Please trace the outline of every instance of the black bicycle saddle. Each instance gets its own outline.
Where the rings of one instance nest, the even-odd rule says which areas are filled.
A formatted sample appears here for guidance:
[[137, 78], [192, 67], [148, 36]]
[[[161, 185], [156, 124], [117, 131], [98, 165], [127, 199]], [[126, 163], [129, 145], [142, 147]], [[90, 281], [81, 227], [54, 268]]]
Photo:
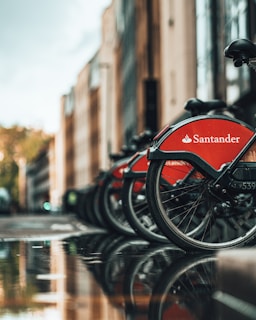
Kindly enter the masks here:
[[254, 43], [247, 39], [238, 39], [233, 41], [225, 48], [224, 53], [225, 57], [232, 58], [234, 63], [235, 68], [236, 67], [241, 67], [243, 63], [244, 63], [248, 64], [250, 59], [255, 58], [256, 58], [256, 46]]
[[210, 111], [214, 110], [227, 108], [227, 106], [225, 102], [221, 100], [215, 100], [203, 101], [199, 99], [195, 98], [188, 99], [184, 106], [184, 109], [190, 112], [192, 116], [204, 114], [206, 114]]

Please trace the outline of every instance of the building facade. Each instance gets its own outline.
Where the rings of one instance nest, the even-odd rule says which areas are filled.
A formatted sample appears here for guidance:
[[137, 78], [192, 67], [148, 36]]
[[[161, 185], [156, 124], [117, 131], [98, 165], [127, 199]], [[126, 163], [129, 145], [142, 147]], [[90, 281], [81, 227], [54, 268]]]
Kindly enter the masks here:
[[80, 72], [78, 75], [76, 84], [74, 88], [75, 96], [74, 119], [74, 181], [74, 185], [78, 188], [82, 188], [85, 184], [89, 183], [91, 179], [90, 172], [90, 163], [89, 159], [90, 155], [89, 137], [90, 129], [91, 124], [89, 120], [89, 92], [88, 88], [89, 68], [88, 63]]
[[41, 212], [45, 210], [49, 210], [50, 196], [51, 189], [50, 184], [51, 183], [50, 176], [50, 157], [49, 152], [50, 148], [46, 148], [40, 152], [34, 162], [28, 165], [26, 169], [27, 183], [27, 211], [34, 213]]
[[230, 42], [239, 38], [246, 38], [255, 41], [256, 29], [255, 19], [256, 5], [255, 1], [251, 0], [244, 0], [240, 1], [236, 0], [215, 1], [205, 0], [196, 0], [196, 45], [197, 59], [196, 63], [197, 69], [197, 97], [203, 100], [217, 98], [225, 101], [229, 104], [234, 104], [242, 107], [242, 111], [237, 116], [241, 119], [249, 123], [254, 126], [256, 125], [255, 118], [256, 111], [255, 104], [255, 72], [247, 67], [235, 68], [231, 59], [225, 59], [223, 52], [225, 48]]
[[256, 127], [256, 94], [254, 89], [256, 83], [255, 72], [245, 67], [236, 69], [231, 62], [224, 58], [223, 52], [226, 45], [238, 38], [246, 38], [256, 41], [256, 4], [254, 0], [143, 0], [113, 0], [102, 16], [102, 41], [99, 49], [78, 75], [77, 82], [68, 94], [64, 95], [61, 102], [63, 111], [60, 138], [54, 142], [62, 141], [62, 148], [55, 147], [56, 152], [63, 152], [61, 157], [64, 162], [62, 167], [63, 185], [58, 187], [61, 191], [71, 188], [81, 188], [92, 182], [100, 170], [107, 170], [110, 166], [109, 153], [118, 152], [123, 144], [128, 144], [132, 136], [146, 129], [158, 131], [167, 123], [174, 123], [188, 116], [183, 109], [186, 100], [195, 96], [201, 100], [222, 99], [231, 104], [241, 105], [243, 111], [239, 117]]
[[118, 1], [112, 1], [111, 5], [106, 9], [102, 16], [102, 38], [99, 53], [99, 85], [99, 124], [98, 128], [99, 132], [99, 156], [100, 154], [99, 164], [100, 168], [104, 170], [108, 169], [110, 165], [109, 154], [115, 152], [119, 151], [123, 140], [122, 134], [121, 103], [121, 96], [120, 92], [121, 88], [120, 75], [120, 69], [118, 43], [115, 17]]
[[195, 0], [189, 1], [183, 0], [179, 1], [173, 0], [163, 0], [160, 7], [161, 59], [161, 95], [160, 122], [159, 124], [161, 128], [168, 123], [172, 123], [176, 122], [183, 117], [184, 113], [183, 107], [187, 99], [196, 96], [196, 47], [195, 42], [196, 38], [195, 25]]
[[65, 118], [64, 116], [65, 125], [63, 126], [64, 130], [65, 150], [65, 154], [63, 155], [65, 160], [65, 179], [64, 184], [65, 182], [65, 188], [67, 189], [75, 187], [74, 163], [75, 159], [74, 158], [75, 153], [74, 149], [74, 114], [75, 102], [74, 87], [72, 87], [69, 93], [64, 96], [64, 112]]

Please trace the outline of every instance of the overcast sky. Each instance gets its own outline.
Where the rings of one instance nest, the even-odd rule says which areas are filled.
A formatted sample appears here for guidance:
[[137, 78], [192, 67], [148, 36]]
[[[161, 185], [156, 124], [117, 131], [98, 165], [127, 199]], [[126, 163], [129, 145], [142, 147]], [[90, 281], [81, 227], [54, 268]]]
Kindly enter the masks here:
[[69, 92], [71, 86], [75, 84], [78, 73], [94, 54], [99, 47], [101, 34], [101, 16], [105, 8], [110, 4], [112, 0], [0, 0], [0, 125], [9, 126], [16, 124], [39, 128], [51, 133], [57, 132], [59, 128], [60, 108], [60, 99], [61, 95]]

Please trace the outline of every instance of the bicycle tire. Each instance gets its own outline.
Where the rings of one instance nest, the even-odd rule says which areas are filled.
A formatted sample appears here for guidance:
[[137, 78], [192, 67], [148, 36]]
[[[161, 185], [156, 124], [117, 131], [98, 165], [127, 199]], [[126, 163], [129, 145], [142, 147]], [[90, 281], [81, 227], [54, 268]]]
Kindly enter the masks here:
[[[149, 304], [148, 315], [148, 320], [158, 320], [174, 318], [195, 319], [216, 319], [215, 315], [215, 311], [212, 305], [212, 295], [215, 289], [217, 281], [215, 269], [217, 257], [213, 255], [196, 255], [180, 258], [164, 270], [160, 276], [155, 286], [152, 291], [152, 298]], [[209, 309], [212, 311], [209, 315]]]
[[[121, 199], [122, 181], [116, 179], [110, 175], [104, 179], [104, 181], [100, 188], [99, 193], [100, 209], [104, 217], [104, 219], [112, 230], [114, 230], [119, 233], [123, 235], [132, 236], [136, 236], [134, 229], [130, 225], [127, 220], [123, 212], [121, 204]], [[117, 188], [115, 185], [116, 181], [118, 186]]]
[[81, 219], [90, 224], [94, 226], [99, 227], [99, 223], [92, 206], [92, 199], [94, 192], [95, 186], [91, 185], [93, 186], [88, 187], [86, 191], [85, 191], [81, 200], [81, 210], [80, 208], [81, 215]]
[[[244, 194], [235, 194], [229, 193], [228, 196], [233, 198], [233, 204], [236, 200], [244, 201], [243, 206], [237, 207], [211, 194], [209, 187], [213, 179], [205, 176], [197, 170], [190, 164], [181, 159], [180, 163], [190, 168], [191, 172], [195, 171], [195, 175], [185, 181], [185, 175], [183, 175], [184, 179], [172, 179], [168, 174], [168, 167], [172, 163], [168, 160], [153, 160], [150, 164], [147, 176], [146, 186], [148, 203], [152, 214], [159, 227], [168, 238], [179, 246], [187, 250], [204, 250], [208, 251], [243, 246], [251, 242], [255, 238], [256, 230], [256, 202], [254, 193], [247, 194], [244, 200], [242, 198]], [[181, 165], [170, 169], [174, 177], [176, 177], [174, 170], [184, 170], [187, 175], [188, 170]], [[163, 186], [169, 190], [162, 192]], [[178, 175], [182, 176], [179, 171]], [[168, 186], [166, 184], [169, 179]]]
[[93, 193], [92, 191], [90, 202], [90, 207], [95, 217], [97, 226], [98, 226], [101, 228], [107, 229], [107, 224], [102, 213], [100, 209], [99, 200], [100, 186], [96, 185], [95, 186]]
[[[127, 267], [128, 272], [125, 273], [123, 284], [123, 291], [125, 298], [125, 306], [127, 311], [138, 316], [141, 308], [143, 314], [148, 310], [148, 305], [144, 303], [150, 303], [152, 291], [163, 271], [171, 264], [185, 255], [185, 252], [176, 246], [169, 244], [159, 244], [156, 246], [149, 246], [141, 257], [130, 261]], [[138, 304], [137, 301], [137, 296], [138, 298]]]
[[[169, 239], [160, 231], [153, 218], [150, 212], [147, 202], [145, 191], [145, 178], [125, 178], [124, 180], [122, 194], [122, 204], [125, 215], [128, 221], [138, 235], [148, 241], [153, 242], [170, 243]], [[140, 183], [144, 185], [144, 189], [143, 187], [136, 191], [135, 183]]]

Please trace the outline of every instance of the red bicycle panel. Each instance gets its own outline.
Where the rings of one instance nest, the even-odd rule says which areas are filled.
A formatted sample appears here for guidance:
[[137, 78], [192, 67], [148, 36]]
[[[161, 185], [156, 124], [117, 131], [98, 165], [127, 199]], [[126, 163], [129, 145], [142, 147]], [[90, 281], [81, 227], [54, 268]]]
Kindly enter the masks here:
[[115, 178], [120, 179], [122, 179], [124, 174], [124, 170], [126, 169], [128, 165], [127, 162], [125, 163], [123, 163], [117, 166], [113, 169], [112, 174]]
[[150, 161], [147, 158], [147, 153], [144, 152], [144, 153], [140, 155], [133, 164], [132, 163], [131, 170], [134, 172], [147, 172]]
[[163, 167], [161, 176], [163, 180], [168, 182], [171, 185], [175, 184], [178, 181], [184, 179], [187, 175], [193, 168], [188, 162], [184, 161], [171, 160], [167, 160], [164, 165]]
[[210, 118], [204, 118], [206, 119], [193, 120], [176, 129], [160, 144], [159, 149], [163, 151], [185, 151], [193, 153], [199, 156], [217, 170], [225, 163], [230, 162], [233, 160], [254, 134], [254, 132], [248, 128], [234, 121], [226, 119]]
[[145, 179], [136, 180], [133, 186], [133, 190], [132, 188], [133, 193], [138, 193], [142, 191], [142, 190], [145, 186], [145, 180], [147, 179], [143, 178]]

